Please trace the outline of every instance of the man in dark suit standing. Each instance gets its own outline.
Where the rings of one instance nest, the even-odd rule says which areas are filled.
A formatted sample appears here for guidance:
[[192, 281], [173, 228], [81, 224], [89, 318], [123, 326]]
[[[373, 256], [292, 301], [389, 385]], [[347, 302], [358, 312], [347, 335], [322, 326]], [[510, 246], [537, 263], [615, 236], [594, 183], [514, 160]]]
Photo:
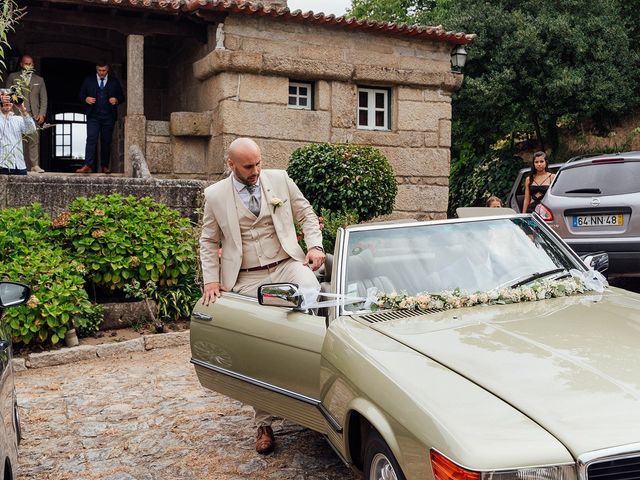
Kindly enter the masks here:
[[83, 82], [79, 96], [81, 101], [87, 105], [86, 111], [87, 119], [87, 135], [85, 155], [85, 164], [75, 172], [78, 173], [91, 173], [97, 170], [96, 151], [99, 136], [100, 138], [102, 173], [109, 173], [109, 165], [112, 136], [117, 114], [117, 106], [125, 101], [123, 90], [121, 84], [113, 75], [109, 75], [109, 66], [103, 62], [97, 62], [96, 67], [96, 75], [90, 75]]

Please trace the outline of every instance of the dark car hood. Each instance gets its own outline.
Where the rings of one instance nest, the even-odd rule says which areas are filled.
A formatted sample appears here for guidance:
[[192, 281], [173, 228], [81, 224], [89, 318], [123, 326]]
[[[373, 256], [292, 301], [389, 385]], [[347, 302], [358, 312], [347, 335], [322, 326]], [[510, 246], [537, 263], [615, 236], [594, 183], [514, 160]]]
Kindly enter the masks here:
[[518, 409], [556, 437], [575, 455], [607, 447], [640, 442], [640, 296], [612, 288], [603, 295], [574, 297], [517, 304], [473, 307], [402, 319], [372, 323], [372, 328], [433, 359], [473, 381]]

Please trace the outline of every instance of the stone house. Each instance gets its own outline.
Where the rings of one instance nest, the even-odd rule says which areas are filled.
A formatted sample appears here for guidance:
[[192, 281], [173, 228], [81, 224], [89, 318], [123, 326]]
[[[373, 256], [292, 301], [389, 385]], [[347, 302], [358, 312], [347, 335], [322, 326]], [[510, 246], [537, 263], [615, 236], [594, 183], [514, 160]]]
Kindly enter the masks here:
[[83, 76], [92, 73], [95, 60], [105, 59], [126, 88], [127, 101], [120, 108], [112, 166], [130, 176], [129, 146], [138, 145], [144, 153], [152, 174], [159, 178], [217, 180], [225, 169], [225, 148], [238, 136], [251, 136], [261, 145], [266, 168], [285, 168], [292, 150], [312, 142], [348, 142], [377, 146], [392, 163], [399, 182], [395, 217], [440, 218], [446, 217], [451, 137], [451, 94], [461, 86], [462, 76], [451, 72], [450, 57], [454, 47], [472, 42], [473, 35], [445, 31], [440, 27], [414, 27], [288, 10], [286, 0], [274, 0], [257, 3], [234, 0], [25, 0], [27, 14], [9, 40], [13, 50], [7, 54], [9, 63], [16, 64], [21, 53], [31, 54], [48, 87], [50, 100], [49, 119], [56, 127], [43, 132], [41, 159], [47, 171], [71, 171], [82, 160], [73, 154], [82, 144], [83, 107], [76, 98]]

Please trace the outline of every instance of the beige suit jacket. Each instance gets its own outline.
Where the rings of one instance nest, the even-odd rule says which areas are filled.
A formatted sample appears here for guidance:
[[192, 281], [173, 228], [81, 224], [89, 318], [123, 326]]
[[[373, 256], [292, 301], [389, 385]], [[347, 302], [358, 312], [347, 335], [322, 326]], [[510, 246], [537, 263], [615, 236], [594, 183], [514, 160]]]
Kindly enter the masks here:
[[[242, 241], [237, 210], [234, 200], [233, 182], [231, 176], [206, 188], [202, 233], [200, 239], [200, 252], [204, 283], [219, 282], [230, 292], [236, 282], [242, 261]], [[294, 221], [298, 222], [302, 228], [306, 245], [310, 248], [322, 245], [322, 236], [318, 219], [311, 206], [299, 189], [284, 170], [263, 170], [260, 175], [260, 181], [262, 185], [262, 202], [266, 201], [271, 213], [277, 236], [285, 252], [291, 257], [302, 262], [305, 258], [305, 254], [297, 242]], [[282, 206], [274, 210], [271, 202], [276, 197], [284, 202]], [[222, 257], [218, 257], [218, 247], [222, 246]]]
[[[43, 78], [33, 72], [29, 85], [29, 91], [25, 99], [25, 106], [30, 115], [34, 117], [39, 115], [46, 116], [48, 105], [48, 99], [46, 87]], [[9, 74], [6, 83], [7, 88], [17, 83], [17, 79], [21, 76], [21, 71]]]

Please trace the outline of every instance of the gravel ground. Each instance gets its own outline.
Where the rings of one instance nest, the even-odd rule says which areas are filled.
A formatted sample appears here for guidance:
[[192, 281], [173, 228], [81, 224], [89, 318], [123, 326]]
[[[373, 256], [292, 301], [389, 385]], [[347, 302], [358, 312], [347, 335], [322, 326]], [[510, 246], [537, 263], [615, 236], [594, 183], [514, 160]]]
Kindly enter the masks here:
[[345, 467], [319, 434], [285, 421], [274, 424], [277, 448], [273, 454], [261, 456], [255, 452], [251, 409], [236, 401], [202, 388], [189, 361], [190, 354], [188, 345], [128, 354], [118, 358], [100, 358], [51, 367], [32, 369], [17, 373], [16, 384], [23, 434], [20, 455], [19, 479], [132, 480], [213, 479], [217, 480], [254, 479], [312, 480], [335, 479], [354, 480], [358, 477]]

